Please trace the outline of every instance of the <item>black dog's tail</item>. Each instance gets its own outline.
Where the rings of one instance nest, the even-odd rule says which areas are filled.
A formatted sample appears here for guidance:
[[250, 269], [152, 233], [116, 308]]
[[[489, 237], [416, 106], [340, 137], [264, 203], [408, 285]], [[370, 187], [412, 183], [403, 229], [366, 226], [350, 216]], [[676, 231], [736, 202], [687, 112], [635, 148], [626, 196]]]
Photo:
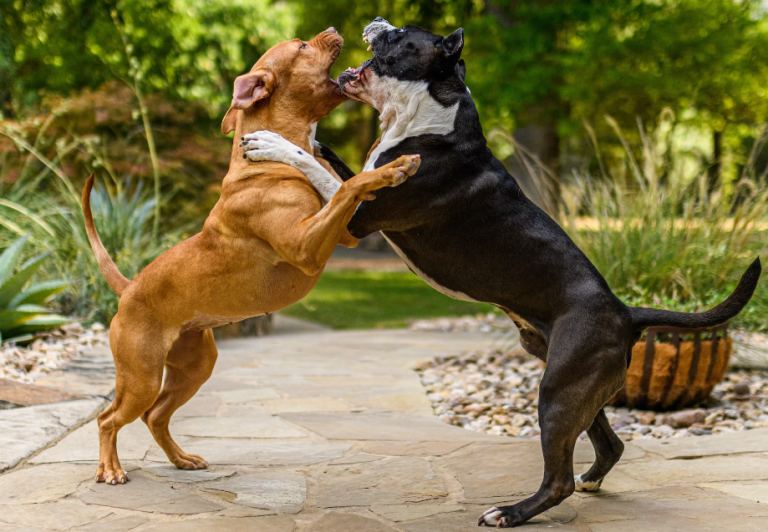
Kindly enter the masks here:
[[758, 257], [743, 275], [737, 287], [727, 299], [715, 307], [704, 312], [696, 313], [686, 313], [639, 307], [629, 307], [634, 326], [638, 331], [653, 326], [666, 326], [696, 328], [706, 328], [721, 324], [733, 318], [744, 308], [752, 296], [757, 285], [758, 280], [761, 274], [761, 264]]

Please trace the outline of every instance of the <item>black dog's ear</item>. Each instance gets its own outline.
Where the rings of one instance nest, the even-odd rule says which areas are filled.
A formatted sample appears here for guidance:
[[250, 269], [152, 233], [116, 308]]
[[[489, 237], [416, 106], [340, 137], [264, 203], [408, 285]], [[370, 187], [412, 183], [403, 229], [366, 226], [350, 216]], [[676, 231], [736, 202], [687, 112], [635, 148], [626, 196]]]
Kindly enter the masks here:
[[464, 60], [460, 59], [458, 62], [456, 67], [456, 71], [462, 83], [465, 83], [466, 71], [466, 65]]
[[461, 54], [464, 42], [464, 36], [463, 29], [461, 27], [443, 39], [442, 44], [443, 50], [445, 57], [457, 61]]

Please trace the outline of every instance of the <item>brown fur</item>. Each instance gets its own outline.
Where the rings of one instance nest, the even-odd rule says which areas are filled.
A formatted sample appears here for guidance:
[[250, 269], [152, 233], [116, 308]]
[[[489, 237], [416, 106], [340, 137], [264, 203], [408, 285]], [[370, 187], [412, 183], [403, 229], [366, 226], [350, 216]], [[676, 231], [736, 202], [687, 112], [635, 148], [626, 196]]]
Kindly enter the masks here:
[[272, 312], [300, 300], [313, 288], [337, 243], [353, 246], [357, 242], [345, 229], [358, 204], [375, 190], [398, 183], [418, 169], [419, 157], [403, 157], [386, 166], [348, 180], [326, 206], [304, 175], [288, 165], [266, 162], [255, 164], [245, 161], [238, 143], [246, 131], [273, 130], [310, 153], [309, 136], [312, 125], [346, 99], [327, 75], [340, 50], [342, 40], [334, 30], [328, 30], [306, 44], [297, 39], [273, 46], [235, 86], [233, 104], [222, 124], [224, 132], [236, 130], [229, 171], [223, 182], [221, 197], [204, 224], [203, 231], [165, 252], [130, 281], [120, 274], [101, 243], [93, 223], [88, 200], [94, 177], [88, 179], [83, 195], [83, 209], [88, 236], [104, 277], [121, 299], [109, 335], [116, 367], [116, 394], [113, 403], [99, 416], [100, 460], [96, 480], [114, 485], [129, 480], [119, 461], [116, 448], [118, 430], [141, 416], [170, 461], [180, 468], [195, 469], [209, 466], [202, 457], [185, 453], [173, 440], [168, 429], [172, 414], [190, 399], [211, 374], [217, 357], [211, 327]]

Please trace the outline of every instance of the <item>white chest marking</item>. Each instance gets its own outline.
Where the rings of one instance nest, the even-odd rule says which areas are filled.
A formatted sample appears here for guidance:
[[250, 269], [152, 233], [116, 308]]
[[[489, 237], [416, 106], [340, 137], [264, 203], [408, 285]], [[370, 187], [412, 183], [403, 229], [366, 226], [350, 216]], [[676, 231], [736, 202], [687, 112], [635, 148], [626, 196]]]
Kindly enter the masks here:
[[464, 293], [452, 290], [439, 284], [414, 265], [413, 263], [401, 249], [397, 246], [383, 233], [382, 234], [402, 260], [406, 263], [413, 272], [433, 288], [447, 296], [454, 299], [471, 302], [479, 302]]
[[379, 143], [366, 162], [363, 171], [372, 171], [380, 154], [397, 145], [407, 138], [427, 134], [447, 135], [453, 131], [459, 102], [447, 108], [432, 98], [428, 91], [428, 83], [419, 81], [399, 81], [393, 78], [373, 76], [371, 82], [379, 86], [371, 88], [371, 92], [376, 94], [376, 99], [382, 101], [380, 117], [383, 133]]

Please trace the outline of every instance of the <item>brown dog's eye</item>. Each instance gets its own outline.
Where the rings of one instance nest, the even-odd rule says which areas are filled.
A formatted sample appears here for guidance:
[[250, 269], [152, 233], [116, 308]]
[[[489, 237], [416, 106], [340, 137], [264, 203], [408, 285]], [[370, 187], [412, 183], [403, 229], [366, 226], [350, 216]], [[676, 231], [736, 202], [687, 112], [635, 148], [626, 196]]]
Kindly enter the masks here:
[[301, 50], [305, 49], [308, 45], [307, 43], [302, 43], [300, 47], [300, 51]]

